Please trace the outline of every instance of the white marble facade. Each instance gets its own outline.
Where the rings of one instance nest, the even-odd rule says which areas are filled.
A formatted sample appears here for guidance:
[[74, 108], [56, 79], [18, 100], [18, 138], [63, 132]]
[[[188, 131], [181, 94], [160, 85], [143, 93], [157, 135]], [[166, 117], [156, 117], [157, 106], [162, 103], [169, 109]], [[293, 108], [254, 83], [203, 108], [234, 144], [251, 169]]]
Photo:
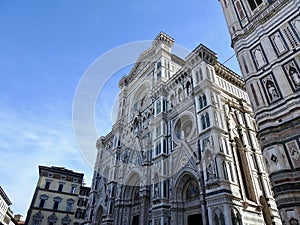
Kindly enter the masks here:
[[110, 133], [98, 139], [97, 144], [98, 154], [89, 202], [88, 223], [98, 225], [107, 224], [126, 225], [147, 224], [157, 225], [230, 224], [281, 224], [271, 189], [263, 158], [256, 137], [256, 127], [244, 83], [239, 76], [218, 62], [217, 54], [201, 44], [183, 60], [171, 53], [173, 39], [161, 32], [155, 39], [151, 48], [143, 52], [129, 74], [120, 80], [119, 108], [118, 118]]

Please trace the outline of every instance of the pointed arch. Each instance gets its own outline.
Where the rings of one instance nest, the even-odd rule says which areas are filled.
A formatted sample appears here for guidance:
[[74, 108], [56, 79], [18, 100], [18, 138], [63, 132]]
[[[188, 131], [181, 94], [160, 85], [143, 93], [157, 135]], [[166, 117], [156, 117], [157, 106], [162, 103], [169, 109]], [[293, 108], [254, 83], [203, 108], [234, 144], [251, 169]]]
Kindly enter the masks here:
[[100, 225], [102, 221], [103, 217], [102, 219], [103, 213], [103, 209], [102, 205], [100, 205], [96, 208], [95, 213], [95, 217], [94, 215], [95, 220], [96, 221], [94, 221], [96, 225]]
[[237, 209], [233, 208], [231, 210], [231, 220], [233, 225], [242, 225], [242, 220], [241, 215]]
[[71, 217], [70, 219], [69, 215], [67, 215], [63, 217], [62, 220], [62, 225], [69, 225], [71, 222]]
[[33, 215], [33, 218], [32, 225], [41, 225], [42, 223], [42, 221], [44, 217], [42, 213], [41, 212], [41, 211], [38, 212]]
[[55, 225], [58, 219], [58, 217], [54, 214], [56, 213], [52, 213], [48, 218], [48, 225]]
[[184, 170], [176, 180], [175, 182], [175, 186], [173, 196], [174, 196], [176, 200], [183, 200], [183, 201], [191, 199], [195, 199], [199, 197], [200, 192], [200, 188], [197, 177], [194, 171], [193, 172]]
[[209, 127], [210, 127], [210, 121], [209, 114], [210, 113], [206, 112], [205, 117], [206, 124], [206, 128]]
[[222, 162], [222, 163], [224, 178], [225, 180], [229, 180], [227, 166], [225, 161]]
[[238, 0], [235, 4], [236, 4], [237, 11], [239, 16], [241, 20], [246, 17], [245, 16], [245, 15], [241, 4]]

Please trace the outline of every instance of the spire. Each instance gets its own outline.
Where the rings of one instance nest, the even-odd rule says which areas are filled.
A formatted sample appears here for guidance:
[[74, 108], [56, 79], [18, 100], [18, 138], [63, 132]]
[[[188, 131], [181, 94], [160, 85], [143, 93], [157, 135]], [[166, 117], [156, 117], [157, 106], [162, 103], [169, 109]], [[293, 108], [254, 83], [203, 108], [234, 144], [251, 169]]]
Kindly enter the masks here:
[[161, 31], [156, 37], [153, 42], [153, 46], [158, 45], [161, 43], [163, 43], [169, 47], [173, 47], [172, 46], [174, 43], [174, 39], [165, 33]]

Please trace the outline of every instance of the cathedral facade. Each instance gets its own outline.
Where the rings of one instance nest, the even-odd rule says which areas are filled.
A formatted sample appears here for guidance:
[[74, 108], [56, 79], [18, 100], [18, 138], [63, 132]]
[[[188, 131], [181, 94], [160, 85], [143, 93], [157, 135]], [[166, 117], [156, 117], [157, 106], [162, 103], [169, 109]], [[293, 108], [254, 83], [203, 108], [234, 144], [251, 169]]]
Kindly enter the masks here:
[[244, 83], [239, 76], [219, 62], [216, 53], [201, 44], [184, 59], [173, 54], [171, 50], [174, 40], [162, 32], [154, 40], [152, 46], [141, 54], [129, 74], [120, 80], [119, 106], [117, 119], [110, 133], [98, 139], [97, 144], [98, 152], [89, 200], [88, 223], [92, 225], [135, 225], [139, 224], [160, 225], [203, 225], [281, 224], [262, 154], [256, 138], [256, 126]]
[[258, 137], [267, 166], [273, 188], [275, 198], [282, 220], [284, 224], [300, 224], [300, 218], [300, 124], [300, 11], [300, 0], [295, 0], [220, 0], [223, 9], [232, 41], [232, 46], [235, 50], [246, 85], [247, 90], [252, 104], [258, 128]]

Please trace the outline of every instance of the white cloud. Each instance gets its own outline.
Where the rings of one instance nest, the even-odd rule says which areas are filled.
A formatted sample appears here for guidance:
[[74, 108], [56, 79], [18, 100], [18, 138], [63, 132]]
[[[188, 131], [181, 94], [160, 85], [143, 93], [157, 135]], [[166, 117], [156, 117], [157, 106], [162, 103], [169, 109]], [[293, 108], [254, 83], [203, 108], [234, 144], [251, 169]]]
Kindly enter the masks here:
[[55, 166], [62, 166], [75, 171], [85, 173], [85, 179], [88, 184], [91, 180], [92, 169], [85, 162], [76, 146], [73, 134], [71, 118], [69, 118], [65, 108], [59, 104], [50, 106], [56, 110], [45, 110], [46, 106], [29, 110], [12, 109], [5, 105], [0, 105], [0, 162], [1, 166], [0, 175], [0, 184], [4, 189], [12, 201], [12, 210], [16, 213], [20, 213], [25, 217], [38, 180], [38, 165]]

